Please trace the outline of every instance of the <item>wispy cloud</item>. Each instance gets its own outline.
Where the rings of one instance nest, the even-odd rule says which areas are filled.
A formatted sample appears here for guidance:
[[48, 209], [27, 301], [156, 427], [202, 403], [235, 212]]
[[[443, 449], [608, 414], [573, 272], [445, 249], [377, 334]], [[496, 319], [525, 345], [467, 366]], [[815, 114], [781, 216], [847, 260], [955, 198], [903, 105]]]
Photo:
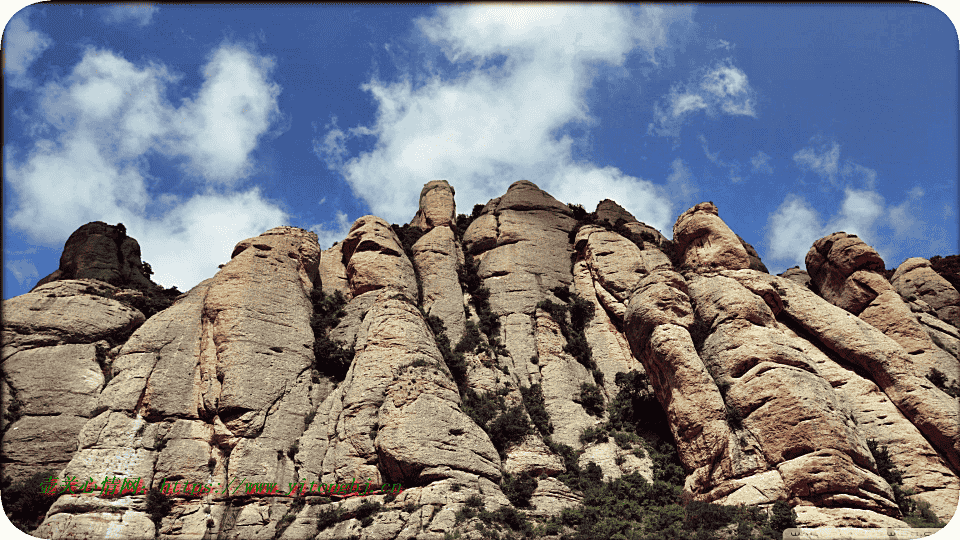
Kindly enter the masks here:
[[125, 4], [119, 4], [103, 8], [101, 11], [102, 20], [106, 23], [111, 24], [118, 24], [133, 23], [139, 26], [146, 26], [151, 22], [153, 15], [159, 12], [159, 8], [150, 4], [142, 3], [127, 3]]
[[29, 68], [42, 53], [54, 45], [54, 41], [43, 33], [36, 30], [31, 30], [26, 13], [10, 19], [3, 34], [3, 45], [4, 57], [3, 64], [4, 74], [8, 83], [12, 87], [17, 89], [26, 90], [33, 88], [34, 84], [28, 73]]
[[699, 70], [688, 83], [674, 85], [669, 93], [654, 105], [654, 121], [649, 124], [648, 133], [653, 135], [678, 137], [683, 123], [694, 114], [701, 111], [712, 117], [719, 114], [728, 115], [742, 115], [756, 117], [756, 91], [750, 86], [746, 73], [734, 66], [731, 59], [727, 59], [706, 70]]
[[811, 171], [834, 186], [839, 186], [839, 167], [840, 145], [834, 140], [826, 140], [820, 135], [811, 138], [812, 146], [806, 147], [796, 152], [793, 156], [793, 160], [802, 171]]
[[698, 136], [705, 155], [709, 161], [722, 168], [727, 169], [730, 180], [734, 183], [742, 183], [746, 178], [741, 175], [741, 165], [738, 160], [726, 161], [719, 159], [720, 152], [710, 153], [706, 138], [701, 134]]
[[[31, 119], [39, 126], [32, 148], [11, 148], [5, 154], [4, 173], [14, 192], [8, 226], [26, 233], [35, 242], [58, 248], [77, 227], [90, 221], [123, 222], [129, 234], [141, 243], [144, 258], [156, 269], [155, 280], [166, 286], [190, 287], [214, 274], [217, 264], [225, 262], [236, 242], [286, 222], [287, 214], [274, 202], [266, 200], [257, 189], [237, 190], [241, 182], [253, 172], [251, 152], [280, 120], [276, 99], [280, 89], [269, 77], [273, 62], [240, 45], [224, 44], [211, 52], [201, 70], [204, 83], [196, 93], [176, 106], [165, 98], [165, 87], [178, 83], [180, 76], [156, 62], [138, 66], [108, 50], [90, 48], [66, 76], [40, 87]], [[147, 189], [160, 183], [150, 175], [150, 161], [154, 158], [180, 165], [187, 174], [177, 194]]]
[[353, 222], [349, 220], [347, 214], [341, 211], [337, 211], [335, 224], [331, 225], [327, 224], [319, 224], [309, 227], [309, 230], [317, 234], [319, 243], [322, 249], [327, 249], [335, 243], [345, 239]]
[[14, 260], [5, 260], [4, 267], [11, 272], [21, 287], [35, 284], [39, 278], [39, 274], [34, 264], [29, 259], [18, 259]]
[[[646, 7], [631, 9], [619, 5], [505, 6], [468, 5], [440, 8], [435, 16], [416, 21], [427, 47], [438, 47], [459, 72], [451, 76], [435, 71], [388, 83], [374, 78], [362, 87], [377, 102], [378, 114], [375, 124], [342, 130], [332, 122], [325, 133], [314, 140], [315, 153], [330, 167], [339, 172], [377, 215], [394, 222], [407, 222], [416, 211], [418, 190], [426, 181], [443, 178], [455, 184], [461, 208], [502, 194], [511, 182], [527, 178], [566, 203], [596, 204], [601, 196], [614, 198], [641, 219], [665, 231], [673, 223], [672, 198], [662, 185], [626, 173], [614, 167], [601, 167], [573, 159], [574, 140], [569, 135], [558, 135], [566, 126], [595, 126], [585, 95], [595, 76], [590, 68], [597, 65], [620, 66], [630, 54], [654, 62], [671, 44], [671, 29], [690, 22], [693, 8]], [[348, 140], [373, 136], [372, 149], [351, 157], [345, 146]], [[391, 190], [379, 189], [389, 182]]]
[[771, 174], [774, 172], [773, 168], [769, 163], [771, 156], [768, 155], [761, 151], [758, 151], [756, 155], [751, 158], [752, 172], [764, 174]]

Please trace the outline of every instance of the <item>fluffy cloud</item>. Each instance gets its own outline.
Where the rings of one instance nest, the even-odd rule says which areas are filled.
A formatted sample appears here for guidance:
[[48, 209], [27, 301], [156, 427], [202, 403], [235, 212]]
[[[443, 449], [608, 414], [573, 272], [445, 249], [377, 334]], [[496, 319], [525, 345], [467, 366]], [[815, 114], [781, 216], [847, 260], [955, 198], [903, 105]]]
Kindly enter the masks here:
[[755, 116], [756, 92], [750, 85], [745, 73], [733, 65], [731, 60], [727, 59], [706, 70], [702, 70], [695, 75], [690, 83], [674, 85], [668, 95], [654, 105], [654, 121], [649, 124], [647, 133], [656, 135], [678, 137], [683, 123], [693, 114], [702, 110], [711, 117], [717, 114]]
[[[376, 214], [390, 221], [405, 222], [417, 210], [417, 195], [425, 181], [448, 178], [455, 186], [462, 209], [503, 193], [511, 182], [527, 178], [565, 202], [596, 205], [599, 192], [618, 201], [641, 219], [663, 230], [671, 224], [671, 197], [661, 186], [615, 169], [575, 161], [572, 156], [573, 138], [557, 134], [570, 125], [589, 126], [594, 123], [584, 97], [593, 77], [590, 67], [598, 65], [621, 66], [629, 54], [641, 53], [652, 62], [669, 43], [672, 23], [690, 21], [692, 8], [645, 7], [633, 10], [617, 5], [511, 7], [470, 5], [440, 8], [434, 17], [417, 20], [418, 28], [433, 47], [438, 45], [449, 61], [464, 69], [449, 78], [433, 72], [416, 88], [409, 79], [387, 83], [375, 79], [362, 87], [378, 103], [377, 123], [341, 131], [332, 122], [325, 134], [314, 140], [315, 153], [331, 167], [339, 171]], [[373, 149], [347, 159], [346, 143], [350, 138], [375, 136]], [[390, 190], [380, 189], [385, 183], [394, 187]]]
[[28, 74], [29, 67], [43, 52], [53, 46], [53, 40], [39, 31], [31, 30], [26, 15], [22, 15], [12, 18], [8, 23], [3, 36], [3, 46], [4, 54], [3, 67], [6, 80], [14, 88], [25, 90], [32, 88], [34, 84]]
[[793, 156], [800, 169], [814, 172], [833, 185], [841, 184], [844, 194], [840, 206], [829, 219], [823, 219], [820, 212], [811, 205], [804, 196], [788, 194], [781, 205], [768, 217], [767, 234], [768, 251], [766, 258], [789, 266], [796, 265], [803, 267], [806, 254], [815, 240], [834, 232], [841, 231], [856, 235], [875, 248], [889, 267], [899, 264], [906, 254], [915, 253], [920, 247], [919, 242], [926, 238], [925, 223], [918, 217], [924, 215], [921, 205], [924, 190], [917, 186], [908, 191], [904, 200], [898, 205], [888, 205], [881, 194], [874, 190], [877, 172], [848, 160], [839, 168], [840, 145], [835, 142], [824, 143], [819, 139], [820, 148], [805, 148]]
[[[176, 106], [165, 99], [165, 88], [180, 79], [161, 64], [137, 66], [109, 51], [89, 48], [67, 76], [40, 87], [33, 119], [37, 132], [49, 135], [35, 140], [32, 149], [11, 148], [5, 155], [4, 173], [15, 194], [8, 225], [26, 233], [34, 242], [59, 247], [78, 226], [91, 221], [122, 222], [143, 247], [143, 256], [157, 272], [153, 279], [166, 286], [191, 287], [215, 272], [217, 264], [225, 262], [237, 240], [257, 235], [288, 220], [285, 212], [254, 189], [234, 192], [233, 188], [252, 172], [250, 153], [278, 119], [277, 96], [280, 88], [270, 80], [271, 61], [237, 45], [224, 44], [212, 53], [201, 70], [205, 81], [193, 97]], [[180, 165], [187, 174], [177, 193], [151, 193], [148, 187], [160, 183], [150, 175], [150, 159]]]
[[145, 26], [151, 22], [153, 15], [159, 12], [159, 8], [149, 4], [137, 3], [135, 4], [120, 4], [104, 8], [101, 12], [102, 19], [105, 23], [112, 24], [123, 24], [129, 22], [135, 23], [139, 26]]

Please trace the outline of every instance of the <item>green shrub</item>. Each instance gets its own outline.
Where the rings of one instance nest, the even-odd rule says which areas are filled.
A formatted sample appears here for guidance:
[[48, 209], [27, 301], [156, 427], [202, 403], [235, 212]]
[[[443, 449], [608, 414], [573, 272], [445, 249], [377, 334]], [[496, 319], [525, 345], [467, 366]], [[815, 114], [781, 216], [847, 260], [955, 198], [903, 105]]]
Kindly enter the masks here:
[[465, 330], [460, 340], [456, 346], [454, 351], [466, 353], [474, 353], [482, 344], [480, 332], [478, 326], [472, 320], [467, 320], [465, 324]]
[[538, 484], [537, 479], [532, 477], [527, 472], [523, 472], [515, 477], [506, 473], [501, 484], [502, 490], [504, 494], [515, 507], [529, 507], [530, 500]]
[[426, 232], [418, 227], [407, 224], [400, 226], [394, 224], [390, 226], [397, 235], [408, 258], [412, 261], [413, 258], [412, 247]]
[[332, 506], [331, 507], [319, 510], [315, 519], [317, 527], [317, 532], [322, 531], [332, 526], [340, 521], [340, 511], [338, 506]]
[[580, 396], [573, 400], [582, 405], [587, 413], [597, 417], [601, 416], [605, 410], [604, 399], [600, 389], [597, 385], [588, 383], [581, 383]]
[[594, 442], [601, 443], [607, 442], [609, 434], [605, 427], [601, 425], [602, 426], [591, 426], [584, 429], [581, 433], [579, 439], [582, 444], [589, 444]]
[[890, 484], [902, 484], [903, 480], [902, 475], [893, 462], [886, 446], [880, 445], [875, 439], [868, 439], [867, 444], [869, 449], [873, 455], [877, 465], [877, 473]]
[[314, 369], [341, 382], [345, 377], [355, 353], [352, 346], [345, 348], [339, 343], [329, 338], [328, 333], [330, 329], [336, 326], [345, 314], [344, 307], [347, 301], [340, 291], [336, 291], [331, 295], [327, 295], [321, 290], [314, 289], [310, 295], [314, 310], [310, 324], [315, 336], [314, 347]]
[[292, 459], [293, 459], [299, 450], [299, 446], [298, 441], [296, 441], [288, 448], [287, 452], [287, 456]]
[[632, 447], [632, 443], [637, 441], [637, 436], [633, 433], [618, 431], [614, 435], [615, 443], [621, 448], [625, 449], [629, 449]]
[[685, 519], [683, 527], [689, 530], [693, 530], [700, 528], [711, 530], [715, 530], [727, 525], [733, 521], [735, 517], [734, 513], [731, 508], [716, 504], [697, 501], [691, 501], [685, 509]]
[[378, 502], [372, 502], [366, 498], [361, 503], [356, 512], [356, 518], [360, 520], [363, 528], [367, 527], [373, 523], [373, 516], [380, 512], [382, 509], [382, 505]]
[[52, 504], [56, 501], [57, 496], [42, 492], [52, 485], [51, 481], [56, 478], [57, 471], [50, 470], [35, 473], [26, 479], [13, 483], [6, 477], [0, 489], [0, 496], [5, 513], [9, 516], [14, 525], [25, 532], [29, 532], [39, 526]]
[[493, 420], [498, 414], [506, 408], [505, 401], [502, 397], [493, 392], [479, 394], [471, 389], [467, 389], [464, 393], [462, 405], [462, 409], [475, 423], [486, 431], [489, 422]]
[[512, 445], [521, 442], [533, 429], [527, 419], [521, 406], [516, 405], [506, 409], [489, 424], [489, 433], [491, 441], [500, 454], [504, 455], [506, 449]]
[[468, 497], [465, 501], [466, 507], [477, 508], [481, 508], [484, 504], [482, 498], [477, 494], [473, 494]]
[[569, 302], [571, 293], [568, 287], [562, 286], [558, 286], [551, 289], [550, 288], [550, 292], [554, 294], [557, 298], [564, 302]]
[[742, 429], [743, 425], [742, 422], [743, 418], [738, 408], [725, 404], [725, 411], [727, 423], [734, 429]]
[[169, 495], [160, 490], [154, 489], [148, 491], [146, 497], [146, 513], [150, 515], [152, 521], [159, 526], [163, 517], [170, 513], [173, 506], [173, 502]]
[[545, 407], [545, 402], [540, 384], [535, 384], [527, 388], [520, 386], [520, 390], [524, 405], [534, 425], [543, 437], [553, 432], [553, 427], [548, 413]]
[[784, 501], [776, 501], [772, 507], [770, 519], [770, 527], [775, 531], [782, 534], [784, 529], [797, 527], [796, 518], [796, 513], [790, 505]]

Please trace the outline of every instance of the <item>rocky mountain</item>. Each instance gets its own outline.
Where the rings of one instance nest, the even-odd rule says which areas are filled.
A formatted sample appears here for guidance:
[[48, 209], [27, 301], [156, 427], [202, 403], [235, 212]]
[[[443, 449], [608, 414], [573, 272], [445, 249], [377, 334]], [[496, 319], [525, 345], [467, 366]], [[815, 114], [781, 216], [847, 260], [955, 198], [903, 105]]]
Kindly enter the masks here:
[[[457, 216], [452, 185], [438, 179], [424, 185], [417, 214], [403, 227], [369, 215], [356, 220], [345, 240], [321, 251], [315, 233], [281, 226], [240, 242], [218, 273], [184, 294], [152, 284], [137, 243], [119, 226], [90, 222], [69, 237], [59, 268], [27, 294], [2, 302], [3, 507], [16, 523], [41, 538], [301, 539], [582, 538], [776, 538], [785, 526], [933, 526], [954, 516], [960, 497], [960, 302], [952, 258], [908, 259], [890, 276], [877, 252], [855, 236], [838, 231], [813, 243], [802, 269], [771, 276], [754, 249], [726, 226], [713, 203], [703, 202], [679, 215], [670, 241], [609, 199], [592, 211], [561, 203], [529, 181], [517, 181], [500, 197]], [[34, 496], [42, 478], [57, 478], [54, 496]]]

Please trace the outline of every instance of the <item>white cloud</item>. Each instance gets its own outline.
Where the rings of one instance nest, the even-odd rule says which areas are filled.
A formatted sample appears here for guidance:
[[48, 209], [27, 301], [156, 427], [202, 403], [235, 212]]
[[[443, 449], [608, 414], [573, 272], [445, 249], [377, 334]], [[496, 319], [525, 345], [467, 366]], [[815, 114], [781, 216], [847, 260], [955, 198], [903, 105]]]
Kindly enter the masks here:
[[39, 275], [35, 265], [29, 259], [20, 259], [16, 260], [5, 260], [4, 267], [11, 272], [21, 287], [34, 284], [38, 281]]
[[720, 151], [712, 153], [709, 150], [706, 138], [701, 133], [698, 137], [707, 159], [718, 166], [728, 170], [730, 180], [734, 183], [742, 183], [745, 179], [740, 172], [741, 166], [738, 160], [734, 160], [729, 162], [719, 159]]
[[706, 45], [708, 50], [723, 49], [728, 50], [732, 50], [736, 46], [723, 39], [718, 39]]
[[103, 9], [101, 13], [104, 22], [110, 24], [123, 24], [129, 22], [135, 23], [139, 26], [145, 26], [151, 22], [153, 15], [159, 12], [159, 8], [150, 4], [140, 3], [129, 3], [110, 6]]
[[773, 174], [773, 169], [769, 162], [772, 157], [761, 151], [758, 151], [756, 155], [751, 158], [752, 172], [758, 173], [769, 174]]
[[54, 41], [42, 32], [35, 30], [31, 30], [26, 15], [13, 17], [7, 25], [3, 37], [3, 67], [7, 82], [14, 88], [25, 90], [32, 88], [34, 84], [28, 73], [29, 66], [46, 50], [53, 46]]
[[[178, 285], [184, 291], [216, 273], [217, 264], [226, 262], [236, 242], [285, 223], [287, 216], [277, 203], [265, 199], [256, 188], [234, 192], [230, 188], [251, 173], [250, 154], [276, 120], [278, 87], [269, 78], [271, 61], [235, 45], [224, 44], [213, 52], [202, 70], [205, 80], [195, 96], [176, 106], [165, 98], [165, 88], [180, 78], [158, 63], [138, 67], [110, 51], [90, 49], [66, 77], [39, 88], [35, 120], [49, 137], [35, 140], [32, 148], [10, 148], [4, 163], [5, 176], [16, 194], [8, 225], [25, 232], [37, 243], [59, 247], [78, 226], [91, 221], [124, 222], [129, 234], [141, 242], [143, 259], [149, 261], [156, 272], [154, 280], [166, 286]], [[148, 193], [150, 159], [168, 159], [193, 173], [176, 193]]]
[[790, 266], [797, 264], [804, 268], [804, 258], [815, 240], [825, 235], [818, 212], [801, 196], [789, 194], [781, 205], [768, 217], [768, 230], [767, 241], [769, 248], [766, 258], [784, 262]]
[[680, 158], [676, 158], [671, 164], [671, 173], [667, 179], [667, 190], [670, 197], [678, 203], [680, 208], [686, 208], [692, 205], [692, 199], [698, 192], [693, 174]]
[[825, 141], [821, 136], [816, 136], [811, 139], [812, 146], [801, 149], [794, 154], [793, 159], [800, 169], [812, 171], [822, 179], [830, 182], [834, 186], [839, 186], [839, 167], [840, 145], [835, 141]]
[[923, 215], [920, 200], [923, 195], [922, 189], [915, 188], [908, 192], [906, 199], [899, 205], [887, 205], [878, 192], [847, 187], [844, 191], [843, 201], [832, 217], [824, 223], [820, 213], [802, 196], [789, 194], [781, 205], [768, 218], [767, 235], [768, 253], [764, 256], [772, 263], [780, 262], [786, 266], [798, 265], [804, 268], [806, 254], [816, 240], [835, 232], [841, 231], [858, 236], [866, 243], [876, 249], [888, 266], [899, 264], [904, 254], [915, 252], [918, 244], [926, 235], [925, 223], [917, 217]]
[[[616, 199], [642, 220], [662, 229], [671, 225], [671, 199], [662, 187], [618, 170], [575, 161], [572, 156], [573, 139], [556, 133], [570, 125], [589, 126], [597, 121], [591, 117], [584, 97], [594, 75], [588, 68], [598, 64], [620, 66], [629, 54], [639, 52], [654, 61], [670, 39], [669, 27], [675, 21], [689, 21], [692, 8], [645, 7], [632, 10], [619, 5], [505, 6], [468, 5], [440, 8], [435, 17], [417, 20], [418, 27], [429, 42], [438, 45], [450, 61], [469, 68], [452, 80], [433, 73], [415, 88], [409, 79], [388, 83], [374, 79], [362, 87], [378, 104], [377, 122], [343, 131], [331, 125], [324, 136], [314, 139], [316, 155], [340, 172], [376, 215], [394, 222], [407, 222], [415, 213], [421, 186], [431, 179], [448, 179], [455, 188], [462, 209], [502, 194], [512, 181], [529, 179], [564, 202], [596, 205], [599, 193]], [[373, 148], [347, 160], [346, 140], [369, 135], [377, 137]]]
[[347, 215], [341, 211], [336, 211], [336, 223], [332, 228], [323, 224], [319, 224], [309, 227], [309, 230], [317, 234], [319, 243], [322, 249], [328, 249], [335, 243], [344, 240], [348, 234], [353, 222], [349, 220]]
[[675, 84], [667, 96], [655, 103], [653, 112], [654, 120], [648, 127], [648, 133], [656, 135], [678, 137], [683, 124], [692, 114], [702, 110], [712, 117], [718, 114], [751, 116], [756, 118], [756, 92], [750, 85], [745, 73], [733, 65], [730, 59], [715, 64], [712, 68], [699, 70], [687, 84]]

